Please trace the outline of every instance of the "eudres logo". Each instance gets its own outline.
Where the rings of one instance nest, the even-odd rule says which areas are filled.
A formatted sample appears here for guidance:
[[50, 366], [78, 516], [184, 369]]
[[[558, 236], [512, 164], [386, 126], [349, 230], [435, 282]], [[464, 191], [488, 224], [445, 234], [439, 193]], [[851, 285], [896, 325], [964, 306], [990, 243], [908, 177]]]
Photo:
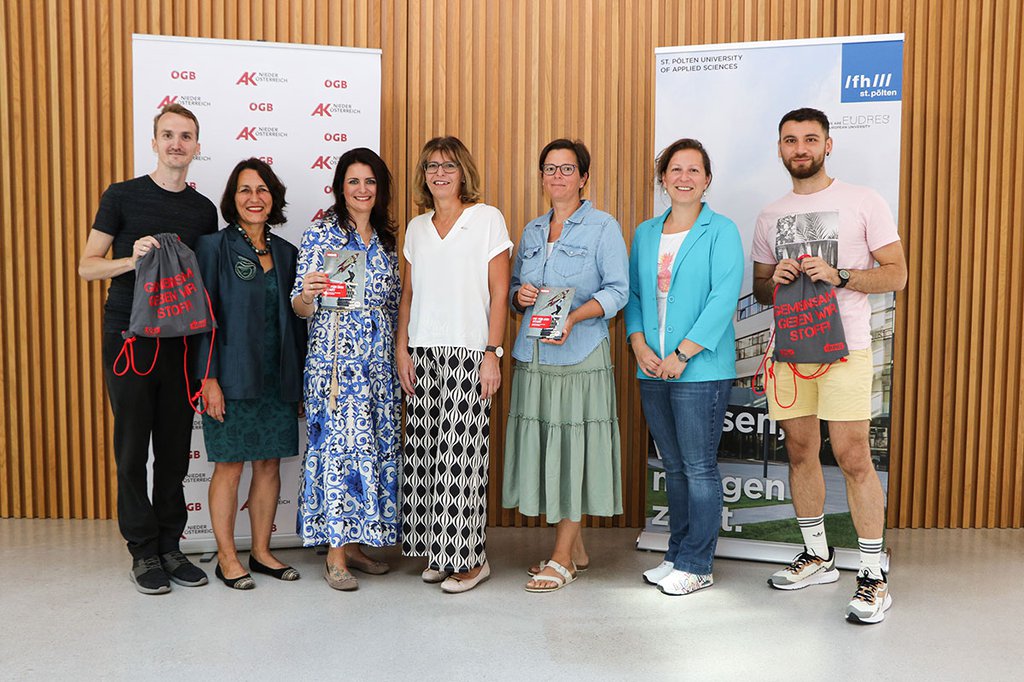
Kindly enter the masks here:
[[880, 41], [882, 42], [848, 43], [842, 45], [841, 88], [841, 103], [874, 101], [900, 101], [902, 96], [903, 41]]

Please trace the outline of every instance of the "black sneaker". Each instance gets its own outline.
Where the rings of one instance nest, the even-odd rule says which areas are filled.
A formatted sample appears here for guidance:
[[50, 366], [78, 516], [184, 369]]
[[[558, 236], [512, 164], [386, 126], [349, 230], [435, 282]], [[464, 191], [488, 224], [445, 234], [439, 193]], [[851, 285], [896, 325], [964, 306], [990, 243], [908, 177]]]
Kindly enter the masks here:
[[171, 580], [180, 585], [188, 587], [196, 587], [208, 584], [208, 577], [204, 571], [190, 562], [186, 556], [179, 550], [174, 550], [159, 556], [163, 569]]
[[145, 594], [163, 594], [171, 591], [170, 583], [158, 557], [154, 556], [135, 558], [129, 576], [139, 592]]

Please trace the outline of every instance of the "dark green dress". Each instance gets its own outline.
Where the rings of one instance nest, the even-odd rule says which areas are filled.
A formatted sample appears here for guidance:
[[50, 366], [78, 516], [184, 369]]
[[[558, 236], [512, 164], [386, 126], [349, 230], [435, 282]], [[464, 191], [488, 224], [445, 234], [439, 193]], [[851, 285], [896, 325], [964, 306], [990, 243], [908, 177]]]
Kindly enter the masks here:
[[262, 344], [263, 391], [258, 399], [225, 399], [225, 414], [223, 423], [203, 414], [203, 430], [208, 459], [212, 462], [239, 462], [287, 457], [298, 455], [297, 403], [282, 402], [280, 377], [281, 337], [278, 304], [278, 281], [273, 269], [265, 273], [265, 307], [261, 313], [265, 319], [263, 339], [253, 339], [252, 342]]

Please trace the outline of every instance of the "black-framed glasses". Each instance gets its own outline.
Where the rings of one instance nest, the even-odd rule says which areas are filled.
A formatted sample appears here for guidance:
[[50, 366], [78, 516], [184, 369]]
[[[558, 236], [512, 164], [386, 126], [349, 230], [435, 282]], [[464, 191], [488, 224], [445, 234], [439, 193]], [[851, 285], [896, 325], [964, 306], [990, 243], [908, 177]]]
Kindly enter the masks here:
[[542, 172], [546, 175], [550, 176], [554, 175], [557, 169], [563, 176], [571, 176], [577, 169], [577, 164], [563, 164], [559, 165], [551, 164], [545, 164], [541, 166]]
[[423, 167], [424, 171], [429, 174], [434, 174], [443, 169], [447, 173], [453, 173], [458, 170], [459, 164], [453, 161], [437, 162], [432, 161], [424, 164]]

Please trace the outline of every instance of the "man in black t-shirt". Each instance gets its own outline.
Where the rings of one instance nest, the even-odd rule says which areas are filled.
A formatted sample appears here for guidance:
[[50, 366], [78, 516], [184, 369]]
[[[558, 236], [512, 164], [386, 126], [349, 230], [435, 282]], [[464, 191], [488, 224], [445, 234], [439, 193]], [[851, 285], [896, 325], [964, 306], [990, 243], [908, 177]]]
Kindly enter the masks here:
[[[199, 124], [192, 111], [172, 103], [162, 109], [154, 120], [153, 149], [158, 158], [156, 170], [147, 175], [111, 185], [104, 193], [79, 264], [79, 274], [86, 280], [112, 279], [104, 311], [102, 351], [105, 379], [114, 418], [114, 452], [117, 469], [119, 526], [134, 561], [130, 576], [139, 592], [152, 595], [170, 592], [170, 580], [189, 587], [207, 584], [207, 575], [180, 552], [179, 541], [188, 517], [182, 484], [188, 469], [193, 413], [187, 398], [183, 339], [163, 339], [156, 354], [156, 340], [137, 336], [134, 343], [135, 365], [147, 369], [157, 356], [153, 370], [143, 377], [132, 371], [118, 377], [111, 369], [123, 343], [121, 332], [128, 329], [134, 292], [136, 260], [160, 244], [153, 235], [170, 231], [180, 236], [183, 243], [193, 249], [199, 236], [217, 231], [218, 223], [214, 204], [185, 183], [189, 165], [199, 150]], [[152, 498], [147, 493], [147, 461], [151, 437], [154, 456]]]

